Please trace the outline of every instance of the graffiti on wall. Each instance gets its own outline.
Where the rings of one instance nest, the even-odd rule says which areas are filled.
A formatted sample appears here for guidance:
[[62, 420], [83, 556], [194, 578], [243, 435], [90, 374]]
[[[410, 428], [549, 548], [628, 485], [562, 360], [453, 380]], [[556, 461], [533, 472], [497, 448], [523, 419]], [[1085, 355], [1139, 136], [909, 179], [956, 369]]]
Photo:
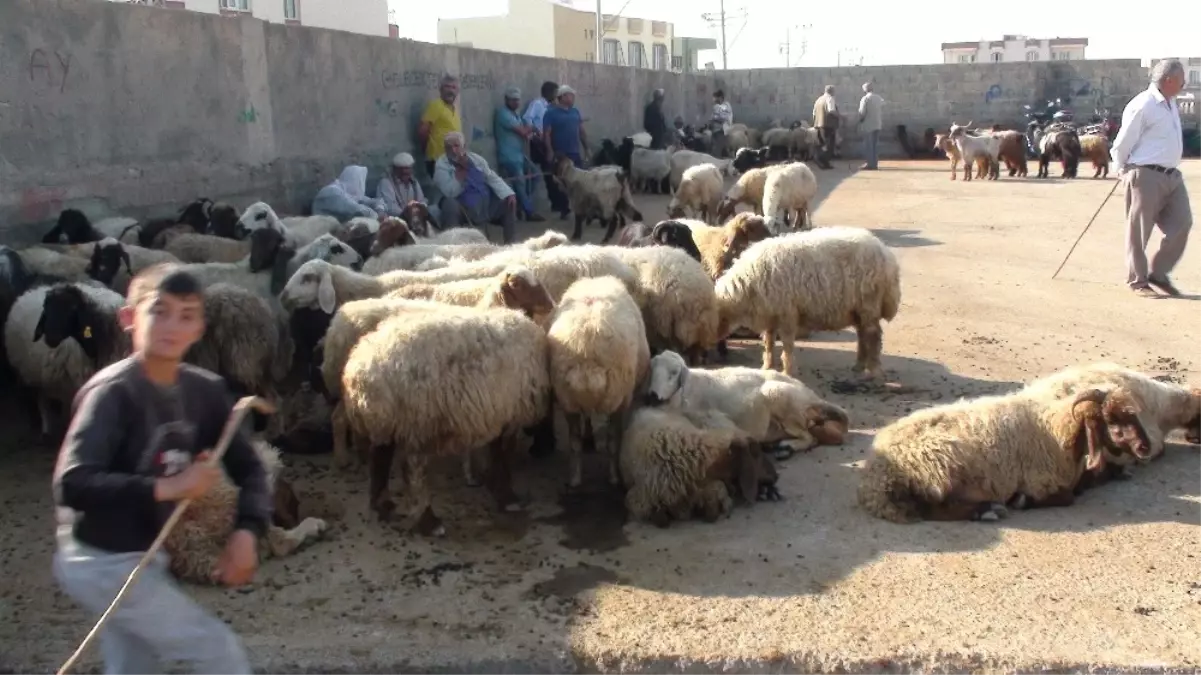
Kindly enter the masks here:
[[57, 50], [44, 50], [36, 47], [30, 53], [28, 63], [28, 73], [31, 83], [40, 84], [50, 89], [57, 89], [60, 93], [65, 92], [69, 73], [73, 58], [69, 52], [64, 53]]
[[250, 106], [243, 109], [239, 114], [238, 118], [240, 122], [249, 124], [257, 121], [260, 115], [252, 103]]
[[[416, 70], [406, 70], [404, 71], [388, 71], [381, 74], [381, 82], [384, 90], [391, 90], [405, 88], [418, 88], [433, 89], [437, 87], [442, 75], [434, 71]], [[491, 74], [476, 74], [468, 73], [459, 75], [459, 85], [460, 91], [469, 90], [491, 90], [494, 86], [494, 81]]]

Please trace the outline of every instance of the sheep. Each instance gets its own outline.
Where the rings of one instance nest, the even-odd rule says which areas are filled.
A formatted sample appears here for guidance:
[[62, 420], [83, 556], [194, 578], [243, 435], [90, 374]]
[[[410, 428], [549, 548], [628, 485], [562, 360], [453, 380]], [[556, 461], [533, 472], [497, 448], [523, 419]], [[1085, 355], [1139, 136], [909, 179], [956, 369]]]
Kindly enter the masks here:
[[41, 244], [76, 244], [100, 241], [106, 238], [119, 239], [131, 225], [137, 224], [134, 219], [122, 217], [105, 218], [93, 224], [83, 212], [77, 209], [64, 209], [59, 215], [55, 226], [42, 237]]
[[252, 204], [244, 210], [235, 227], [237, 238], [243, 239], [257, 229], [270, 228], [275, 229], [286, 236], [289, 244], [296, 249], [309, 243], [322, 234], [328, 233], [339, 225], [339, 221], [331, 216], [321, 215], [289, 217], [280, 219], [269, 205], [262, 201]]
[[[45, 248], [58, 251], [73, 256], [90, 260], [88, 272], [92, 277], [105, 282], [119, 292], [124, 292], [127, 288], [132, 276], [145, 268], [164, 263], [179, 262], [177, 258], [169, 252], [146, 248], [132, 244], [124, 244], [110, 237], [97, 242], [69, 245], [44, 245]], [[120, 267], [123, 262], [126, 270], [121, 272]]]
[[642, 222], [634, 222], [627, 225], [618, 233], [617, 246], [637, 247], [651, 245], [650, 235], [652, 231], [652, 227]]
[[206, 233], [226, 238], [236, 238], [239, 215], [234, 207], [228, 203], [218, 202], [211, 207], [209, 214], [209, 227]]
[[48, 439], [51, 432], [51, 406], [56, 403], [64, 407], [69, 406], [79, 388], [98, 370], [126, 356], [129, 350], [129, 337], [118, 324], [117, 311], [124, 303], [124, 298], [112, 290], [79, 283], [64, 282], [48, 286], [35, 287], [21, 295], [12, 306], [4, 326], [5, 345], [10, 364], [26, 386], [36, 389], [43, 438]]
[[1201, 388], [1190, 389], [1168, 382], [1162, 382], [1137, 371], [1109, 362], [1102, 362], [1068, 368], [1028, 383], [1023, 390], [1027, 395], [1053, 400], [1070, 397], [1089, 387], [1122, 387], [1132, 395], [1140, 410], [1140, 421], [1149, 435], [1151, 456], [1158, 457], [1164, 451], [1164, 437], [1177, 428], [1185, 428], [1187, 441], [1201, 444]]
[[571, 210], [574, 211], [575, 225], [571, 240], [578, 241], [582, 238], [582, 228], [586, 219], [598, 218], [603, 226], [607, 221], [608, 227], [602, 243], [609, 242], [616, 230], [619, 217], [625, 216], [634, 221], [642, 221], [642, 215], [634, 207], [627, 176], [621, 168], [603, 167], [588, 170], [576, 168], [570, 158], [562, 157], [555, 168], [555, 177], [563, 186], [567, 194]]
[[719, 319], [713, 285], [700, 264], [685, 252], [673, 247], [655, 246], [643, 248], [620, 248], [615, 250], [620, 258], [634, 270], [641, 296], [642, 317], [646, 338], [652, 350], [676, 349], [688, 355], [692, 362], [698, 363], [706, 352], [717, 343]]
[[858, 338], [858, 353], [855, 368], [874, 378], [881, 376], [882, 331], [879, 320], [893, 321], [901, 302], [900, 269], [895, 254], [868, 230], [859, 228], [830, 227], [765, 239], [750, 246], [715, 283], [722, 326], [718, 334], [728, 334], [729, 329], [744, 326], [763, 335], [763, 370], [773, 368], [775, 335], [779, 334], [782, 343], [781, 366], [786, 375], [794, 372], [792, 356], [796, 330], [839, 330], [854, 325]]
[[1088, 134], [1079, 137], [1079, 142], [1082, 158], [1091, 161], [1095, 169], [1094, 178], [1108, 178], [1110, 158], [1110, 142], [1106, 136], [1098, 134]]
[[964, 182], [972, 180], [971, 167], [979, 156], [987, 157], [989, 167], [988, 178], [995, 180], [999, 175], [999, 169], [998, 156], [1000, 148], [1000, 139], [991, 135], [979, 136], [968, 135], [967, 130], [973, 123], [969, 121], [967, 125], [961, 126], [952, 122], [948, 137], [955, 145], [965, 164]]
[[[369, 250], [369, 256], [373, 258], [381, 256], [398, 247], [403, 248], [419, 245], [427, 247], [456, 246], [475, 246], [478, 250], [497, 249], [496, 245], [488, 241], [482, 233], [472, 228], [453, 228], [442, 232], [431, 238], [418, 237], [411, 232], [406, 221], [395, 217], [389, 217], [381, 221], [378, 232]], [[399, 254], [406, 257], [414, 254]]]
[[788, 137], [788, 159], [798, 159], [805, 161], [811, 157], [813, 149], [820, 144], [818, 129], [808, 126], [804, 121], [797, 121], [790, 126]]
[[686, 520], [696, 513], [708, 522], [714, 522], [731, 511], [733, 503], [727, 484], [737, 485], [737, 493], [747, 502], [764, 498], [780, 498], [775, 486], [778, 476], [775, 468], [756, 443], [748, 439], [733, 425], [717, 416], [695, 421], [679, 413], [657, 408], [642, 408], [633, 413], [622, 440], [621, 473], [627, 488], [624, 505], [632, 518], [651, 522], [660, 527], [668, 527], [672, 520]]
[[619, 485], [619, 464], [621, 434], [625, 426], [624, 416], [632, 401], [636, 387], [644, 378], [649, 368], [650, 355], [641, 311], [620, 280], [613, 277], [579, 279], [568, 288], [550, 318], [547, 333], [550, 378], [555, 404], [565, 414], [569, 432], [569, 489], [578, 489], [582, 482], [581, 446], [582, 442], [582, 419], [595, 415], [606, 415], [609, 434], [610, 484]]
[[777, 126], [765, 130], [762, 135], [762, 142], [768, 151], [768, 159], [782, 159], [788, 157], [790, 154], [791, 143], [790, 130], [783, 127]]
[[[127, 230], [136, 230], [136, 241], [131, 242], [146, 248], [162, 248], [169, 239], [176, 235], [184, 233], [204, 233], [210, 230], [213, 209], [219, 206], [210, 199], [201, 197], [184, 206], [174, 218], [160, 218], [132, 225]], [[126, 232], [122, 232], [119, 240], [126, 242]]]
[[692, 231], [686, 223], [673, 220], [667, 220], [656, 224], [646, 237], [646, 245], [670, 246], [682, 250], [699, 263], [703, 260], [701, 252], [694, 242]]
[[[506, 307], [522, 311], [538, 325], [545, 325], [555, 305], [536, 276], [526, 268], [514, 266], [506, 269], [494, 277], [481, 280], [467, 280], [474, 289], [478, 289], [478, 295], [467, 292], [462, 287], [442, 290], [436, 287], [427, 295], [414, 294], [420, 299], [433, 301], [413, 306], [412, 300], [393, 295], [389, 297], [347, 302], [338, 309], [324, 338], [322, 369], [322, 379], [327, 398], [336, 404], [332, 417], [334, 429], [334, 464], [343, 469], [351, 463], [345, 444], [346, 432], [344, 410], [341, 404], [341, 376], [350, 351], [362, 336], [374, 330], [379, 323], [402, 310], [446, 307], [449, 303], [482, 308]], [[306, 280], [293, 288], [293, 299], [308, 291], [312, 285]], [[331, 278], [323, 275], [318, 293], [324, 295], [332, 291], [332, 286], [323, 285]], [[465, 464], [465, 472], [469, 483], [473, 482], [470, 466]], [[303, 271], [304, 275], [320, 273]]]
[[724, 187], [724, 180], [720, 170], [711, 164], [704, 164], [691, 167], [684, 171], [678, 186], [668, 206], [668, 217], [673, 218], [681, 218], [686, 216], [685, 210], [690, 209], [698, 214], [703, 222], [717, 222], [718, 210]]
[[285, 266], [287, 275], [280, 280], [280, 288], [272, 289], [274, 293], [282, 289], [282, 284], [299, 265], [308, 260], [321, 259], [339, 265], [356, 269], [362, 266], [363, 259], [354, 248], [328, 233], [320, 235], [307, 244], [293, 251], [282, 236], [274, 229], [260, 229], [250, 235], [251, 249], [247, 262], [250, 271], [256, 273], [281, 265]]
[[753, 243], [773, 236], [765, 219], [748, 212], [744, 212], [736, 215], [720, 227], [707, 225], [698, 221], [688, 220], [677, 221], [690, 228], [693, 240], [701, 255], [701, 260], [706, 272], [714, 283], [720, 277], [734, 260]]
[[370, 445], [369, 503], [383, 521], [389, 519], [397, 507], [388, 492], [388, 477], [397, 449], [405, 462], [404, 480], [413, 504], [411, 526], [420, 532], [442, 537], [446, 529], [433, 510], [425, 476], [428, 459], [461, 453], [491, 443], [492, 463], [489, 486], [501, 509], [520, 509], [508, 478], [508, 455], [520, 431], [545, 419], [550, 397], [550, 381], [547, 365], [547, 339], [543, 330], [517, 310], [449, 307], [421, 301], [405, 301], [438, 309], [403, 313], [387, 320], [353, 346], [342, 372], [341, 385], [347, 428]]
[[1021, 132], [1013, 130], [993, 131], [993, 136], [999, 139], [998, 158], [1005, 163], [1009, 176], [1028, 176], [1028, 167], [1025, 136]]
[[647, 405], [667, 408], [682, 414], [721, 413], [756, 443], [779, 443], [778, 457], [783, 458], [798, 452], [807, 452], [819, 444], [842, 445], [849, 428], [849, 420], [845, 410], [824, 400], [799, 380], [778, 372], [744, 367], [726, 367], [709, 370], [690, 368], [681, 355], [673, 351], [665, 351], [651, 358], [650, 377], [645, 396]]
[[[238, 489], [223, 473], [221, 479], [186, 510], [164, 542], [164, 547], [170, 558], [169, 570], [178, 578], [197, 584], [213, 584], [212, 574], [232, 532], [237, 509]], [[277, 449], [262, 441], [253, 441], [253, 449], [264, 467], [276, 504], [272, 523], [268, 528], [260, 548], [260, 557], [286, 557], [327, 530], [327, 523], [321, 519], [309, 518], [299, 521], [294, 493], [282, 475], [283, 465]]]
[[765, 182], [762, 211], [769, 229], [775, 234], [779, 233], [787, 223], [795, 229], [807, 230], [813, 228], [810, 206], [817, 193], [817, 184], [815, 174], [803, 163], [797, 162], [776, 167], [768, 174]]
[[[427, 205], [421, 202], [414, 201], [405, 205], [400, 214], [400, 219], [404, 221], [415, 236], [428, 238], [435, 237], [441, 233], [439, 223], [431, 214]], [[474, 232], [480, 235], [482, 240], [486, 242], [486, 237], [480, 232], [471, 228], [452, 228], [446, 231], [453, 237], [461, 237], [463, 232]]]
[[744, 174], [749, 170], [765, 167], [768, 159], [768, 152], [769, 148], [764, 147], [757, 150], [749, 147], [745, 147], [736, 151], [732, 164], [733, 169], [739, 173]]
[[1107, 455], [1130, 453], [1139, 458], [1149, 454], [1149, 442], [1138, 417], [1138, 407], [1128, 390], [1085, 389], [1072, 399], [1049, 402], [1017, 393], [966, 400], [922, 410], [902, 418], [877, 433], [858, 491], [858, 503], [871, 514], [900, 524], [919, 520], [997, 520], [1008, 515], [1004, 505], [1070, 506], [1084, 473], [1103, 470]]
[[461, 261], [475, 261], [503, 249], [492, 243], [472, 243], [470, 244], [418, 244], [389, 248], [364, 263], [363, 270], [366, 274], [377, 275], [400, 270], [414, 270], [423, 263], [433, 258], [443, 258], [449, 263], [452, 258]]
[[1062, 178], [1076, 178], [1082, 151], [1080, 141], [1074, 129], [1061, 127], [1054, 127], [1048, 129], [1042, 136], [1038, 144], [1039, 160], [1039, 167], [1038, 178], [1048, 178], [1050, 162], [1054, 159], [1060, 159], [1063, 169]]
[[750, 205], [756, 215], [763, 215], [762, 206], [767, 177], [770, 172], [777, 169], [779, 165], [771, 167], [753, 168], [745, 171], [729, 189], [719, 204], [717, 216], [720, 221], [730, 218], [735, 214], [737, 205], [741, 203]]
[[711, 164], [717, 167], [724, 177], [733, 175], [732, 159], [720, 159], [705, 153], [688, 150], [680, 150], [673, 153], [670, 159], [671, 169], [669, 176], [670, 188], [673, 192], [678, 189], [684, 173], [688, 168], [704, 164]]
[[384, 298], [429, 300], [446, 304], [461, 306], [494, 307], [507, 307], [525, 310], [529, 319], [545, 327], [554, 308], [554, 301], [549, 295], [539, 291], [542, 286], [533, 271], [522, 265], [511, 265], [498, 275], [479, 279], [467, 279], [436, 284], [412, 284], [388, 292]]
[[212, 262], [235, 263], [250, 256], [251, 239], [237, 240], [205, 234], [185, 233], [172, 238], [163, 246], [163, 250], [173, 255], [180, 261], [186, 263], [204, 263]]
[[732, 156], [736, 156], [737, 152], [751, 145], [752, 134], [746, 124], [736, 123], [730, 125], [726, 132], [725, 146], [727, 151]]
[[667, 192], [667, 180], [671, 169], [670, 158], [674, 151], [670, 149], [660, 150], [652, 150], [644, 148], [634, 148], [631, 154], [629, 174], [631, 190], [635, 188], [644, 189], [650, 193], [652, 185], [655, 192], [662, 194]]
[[[933, 150], [940, 150], [945, 153], [950, 162], [950, 180], [957, 180], [959, 162], [961, 158], [958, 148], [950, 138], [943, 134], [936, 134], [933, 145]], [[977, 171], [977, 177], [983, 177], [988, 169], [988, 160], [987, 156], [982, 154], [976, 157]]]
[[[107, 252], [121, 250], [115, 239], [105, 239], [99, 247], [94, 246], [90, 254], [69, 250], [59, 252], [43, 246], [36, 246], [18, 251], [17, 254], [26, 270], [34, 275], [84, 283], [94, 280], [106, 287], [113, 287], [121, 273], [120, 265], [125, 261], [120, 254], [112, 255]], [[100, 256], [94, 255], [100, 250]], [[124, 275], [127, 283], [128, 275]]]

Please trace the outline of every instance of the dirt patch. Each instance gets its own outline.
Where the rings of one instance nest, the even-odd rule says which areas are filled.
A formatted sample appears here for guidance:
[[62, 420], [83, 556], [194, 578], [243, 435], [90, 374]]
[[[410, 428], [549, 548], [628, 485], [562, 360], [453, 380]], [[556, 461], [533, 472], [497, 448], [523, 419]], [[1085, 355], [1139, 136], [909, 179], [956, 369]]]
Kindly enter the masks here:
[[559, 542], [563, 547], [575, 551], [589, 551], [599, 553], [612, 551], [630, 544], [623, 528], [627, 520], [622, 494], [613, 490], [590, 491], [564, 494], [559, 501], [561, 513], [539, 520], [544, 523], [561, 527], [564, 536]]

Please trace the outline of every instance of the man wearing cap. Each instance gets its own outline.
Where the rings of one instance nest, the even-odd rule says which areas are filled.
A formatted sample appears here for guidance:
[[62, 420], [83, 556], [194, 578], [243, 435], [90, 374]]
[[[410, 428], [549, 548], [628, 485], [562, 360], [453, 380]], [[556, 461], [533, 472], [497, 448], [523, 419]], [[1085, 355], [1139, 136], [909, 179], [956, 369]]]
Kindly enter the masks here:
[[568, 200], [553, 175], [553, 166], [548, 159], [548, 149], [543, 134], [545, 113], [553, 102], [558, 89], [557, 83], [550, 81], [544, 81], [540, 89], [541, 96], [532, 100], [527, 107], [522, 119], [533, 131], [529, 147], [531, 159], [541, 167], [551, 209], [561, 213], [568, 211]]
[[[548, 108], [543, 119], [543, 130], [547, 151], [547, 162], [552, 164], [557, 156], [569, 157], [577, 168], [584, 168], [583, 157], [587, 150], [588, 143], [581, 116], [578, 109], [574, 107], [575, 95], [574, 89], [567, 85], [561, 85], [556, 92], [556, 103]], [[565, 220], [570, 211], [568, 205], [564, 203], [560, 212], [560, 217]]]
[[444, 154], [435, 162], [434, 183], [442, 195], [440, 224], [445, 228], [457, 227], [469, 218], [471, 223], [483, 226], [490, 222], [498, 221], [502, 227], [504, 244], [513, 243], [515, 234], [515, 215], [516, 201], [514, 192], [503, 179], [494, 172], [483, 157], [467, 150], [465, 138], [461, 132], [450, 132], [444, 138]]
[[652, 100], [644, 109], [644, 129], [651, 137], [650, 149], [663, 149], [670, 138], [663, 107], [665, 93], [663, 88], [654, 90]]
[[385, 211], [388, 215], [399, 216], [409, 202], [419, 202], [426, 205], [432, 219], [439, 222], [440, 212], [437, 206], [430, 206], [419, 183], [413, 176], [413, 168], [415, 161], [412, 155], [403, 151], [393, 156], [391, 172], [378, 181], [376, 193], [377, 197], [384, 202]]
[[541, 222], [546, 220], [535, 212], [531, 196], [537, 171], [526, 155], [526, 145], [533, 132], [532, 127], [524, 125], [518, 113], [520, 105], [521, 91], [515, 87], [509, 87], [504, 93], [504, 104], [496, 109], [493, 120], [498, 162], [497, 172], [507, 181], [514, 191], [519, 209], [519, 214], [524, 216], [527, 222]]

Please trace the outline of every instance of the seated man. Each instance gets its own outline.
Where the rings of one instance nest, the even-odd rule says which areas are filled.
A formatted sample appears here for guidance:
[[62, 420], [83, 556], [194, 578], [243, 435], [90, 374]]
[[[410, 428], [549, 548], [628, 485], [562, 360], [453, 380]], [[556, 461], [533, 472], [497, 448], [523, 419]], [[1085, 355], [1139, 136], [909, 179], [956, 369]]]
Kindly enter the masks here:
[[359, 165], [349, 165], [343, 169], [339, 177], [318, 191], [312, 202], [312, 215], [329, 215], [343, 222], [355, 217], [378, 218], [383, 212], [383, 201], [366, 196], [365, 191], [368, 172], [367, 168]]
[[512, 243], [515, 235], [515, 216], [516, 200], [514, 191], [490, 167], [483, 157], [467, 150], [464, 135], [458, 132], [449, 132], [444, 139], [445, 154], [436, 161], [434, 175], [434, 184], [442, 194], [440, 223], [444, 229], [458, 226], [467, 218], [473, 224], [485, 225], [489, 222], [499, 222], [502, 227], [504, 244]]
[[440, 213], [437, 206], [430, 206], [419, 182], [413, 177], [414, 158], [410, 153], [401, 152], [393, 157], [391, 172], [381, 178], [377, 185], [376, 195], [383, 202], [385, 213], [392, 216], [400, 216], [406, 205], [412, 202], [418, 202], [426, 205], [432, 219], [440, 223]]

